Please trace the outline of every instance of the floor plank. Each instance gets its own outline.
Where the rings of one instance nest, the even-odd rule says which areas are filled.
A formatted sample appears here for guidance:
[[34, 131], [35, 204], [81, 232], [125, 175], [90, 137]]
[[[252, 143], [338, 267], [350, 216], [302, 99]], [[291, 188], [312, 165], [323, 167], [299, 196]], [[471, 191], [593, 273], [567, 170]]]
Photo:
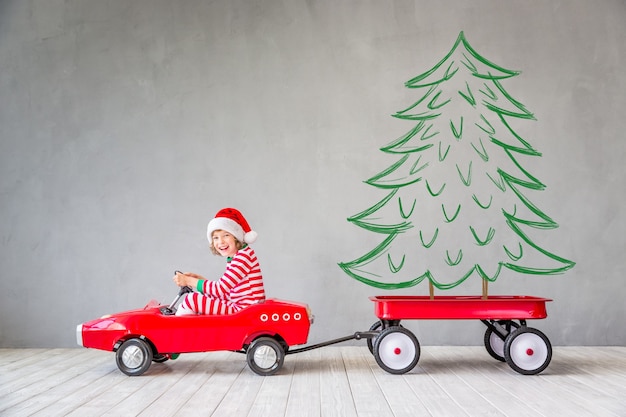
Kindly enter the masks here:
[[320, 415], [321, 410], [319, 366], [322, 359], [320, 355], [321, 350], [314, 350], [288, 356], [285, 360], [296, 360], [289, 393], [287, 397], [285, 416], [302, 417], [316, 417]]
[[466, 413], [471, 416], [504, 416], [505, 414], [486, 399], [479, 391], [482, 386], [482, 379], [472, 376], [468, 363], [463, 358], [459, 358], [451, 353], [450, 349], [430, 349], [424, 348], [424, 354], [422, 368], [431, 378], [453, 402]]
[[[541, 407], [536, 405], [537, 401], [527, 401], [534, 394], [525, 390], [520, 390], [520, 383], [509, 377], [503, 379], [512, 381], [508, 384], [503, 384], [501, 376], [512, 372], [506, 363], [496, 361], [486, 354], [482, 347], [465, 348], [460, 350], [452, 347], [433, 348], [433, 351], [445, 351], [445, 355], [449, 355], [458, 365], [457, 367], [446, 365], [448, 371], [456, 374], [475, 390], [477, 395], [481, 396], [496, 409], [507, 416], [550, 417], [555, 414], [547, 414], [541, 411]], [[542, 394], [535, 391], [534, 395]], [[541, 398], [540, 403], [546, 399]], [[471, 349], [471, 355], [467, 354]]]
[[378, 384], [372, 371], [371, 364], [374, 359], [370, 354], [366, 356], [362, 354], [363, 350], [368, 348], [358, 347], [345, 347], [342, 351], [351, 391], [353, 401], [358, 415], [376, 417], [393, 416], [393, 413], [383, 393]]
[[[411, 379], [415, 379], [416, 375], [415, 370], [405, 375], [394, 375], [384, 371], [373, 359], [368, 361], [372, 372], [380, 389], [394, 416], [399, 417], [403, 416], [412, 417], [416, 415], [429, 415], [428, 410], [421, 399], [423, 393], [419, 391], [415, 391], [411, 383]], [[354, 350], [368, 358], [373, 358], [373, 355], [366, 349]]]
[[218, 414], [214, 414], [229, 392], [233, 387], [237, 390], [236, 383], [243, 372], [253, 373], [246, 368], [245, 357], [239, 353], [213, 352], [209, 356], [213, 361], [204, 368], [209, 376], [203, 384], [198, 387], [188, 387], [193, 393], [182, 407], [172, 415], [183, 417], [195, 415], [209, 416]]
[[285, 412], [289, 398], [294, 374], [294, 365], [293, 361], [287, 360], [279, 373], [271, 377], [263, 378], [262, 384], [252, 405], [247, 415], [250, 417], [276, 415], [285, 415]]
[[505, 363], [492, 359], [482, 346], [422, 346], [419, 363], [412, 371], [403, 375], [391, 375], [378, 366], [374, 357], [364, 344], [359, 345], [333, 346], [286, 356], [283, 368], [273, 377], [258, 376], [247, 367], [245, 355], [233, 352], [214, 352], [182, 355], [176, 360], [154, 365], [141, 377], [127, 377], [118, 370], [113, 353], [86, 349], [0, 349], [0, 416], [151, 416], [161, 417], [198, 415], [209, 416], [398, 416], [478, 416], [535, 417], [560, 415], [626, 417], [626, 347], [554, 347], [552, 362], [543, 373], [531, 376], [518, 375]]
[[354, 401], [349, 401], [352, 397], [352, 393], [341, 349], [334, 348], [320, 349], [321, 358], [319, 363], [320, 393], [320, 415], [325, 416], [350, 417], [354, 417], [358, 416]]

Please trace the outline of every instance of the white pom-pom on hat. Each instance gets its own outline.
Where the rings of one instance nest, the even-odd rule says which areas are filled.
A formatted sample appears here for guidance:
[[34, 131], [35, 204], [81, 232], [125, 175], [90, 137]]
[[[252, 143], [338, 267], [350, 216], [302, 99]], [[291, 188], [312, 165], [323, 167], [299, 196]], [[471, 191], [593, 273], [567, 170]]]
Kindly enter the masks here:
[[250, 244], [255, 242], [258, 236], [256, 231], [252, 230], [245, 218], [237, 209], [231, 208], [222, 208], [208, 224], [207, 229], [207, 238], [210, 242], [212, 239], [212, 233], [216, 230], [224, 230], [230, 233], [238, 240], [245, 243]]
[[253, 243], [257, 240], [258, 236], [257, 232], [253, 230], [248, 231], [250, 232], [245, 233], [244, 237], [244, 241], [249, 244]]

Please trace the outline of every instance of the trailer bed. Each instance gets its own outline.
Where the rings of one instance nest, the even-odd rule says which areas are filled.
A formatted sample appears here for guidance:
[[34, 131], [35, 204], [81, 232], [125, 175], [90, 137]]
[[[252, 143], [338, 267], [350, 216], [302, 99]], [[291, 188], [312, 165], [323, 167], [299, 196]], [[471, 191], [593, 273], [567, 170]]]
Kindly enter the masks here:
[[542, 319], [547, 317], [545, 303], [553, 300], [545, 298], [530, 296], [517, 296], [495, 295], [485, 299], [480, 296], [376, 296], [369, 297], [375, 304], [375, 315], [382, 320], [421, 319], [477, 319], [481, 320]]

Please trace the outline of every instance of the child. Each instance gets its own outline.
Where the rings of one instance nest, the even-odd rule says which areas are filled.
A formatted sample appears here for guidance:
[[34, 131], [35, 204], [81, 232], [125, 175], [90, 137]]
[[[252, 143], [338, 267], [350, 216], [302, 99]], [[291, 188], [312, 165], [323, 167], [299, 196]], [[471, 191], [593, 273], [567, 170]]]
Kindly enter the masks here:
[[222, 277], [216, 281], [209, 281], [200, 275], [188, 272], [184, 273], [177, 272], [173, 279], [178, 286], [189, 286], [197, 292], [188, 293], [178, 308], [176, 315], [210, 314], [232, 314], [248, 306], [266, 300], [260, 267], [254, 251], [248, 244], [253, 243], [257, 237], [257, 233], [253, 231], [241, 213], [233, 208], [223, 208], [209, 223], [207, 229], [207, 237], [210, 243], [210, 249], [216, 255], [227, 257], [227, 267]]

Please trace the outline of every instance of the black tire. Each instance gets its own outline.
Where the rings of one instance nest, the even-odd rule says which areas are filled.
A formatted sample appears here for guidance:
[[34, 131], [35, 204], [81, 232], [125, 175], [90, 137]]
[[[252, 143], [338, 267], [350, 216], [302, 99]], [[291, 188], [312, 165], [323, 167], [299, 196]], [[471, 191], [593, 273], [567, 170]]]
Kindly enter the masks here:
[[[375, 338], [368, 338], [366, 342], [369, 350], [372, 355], [374, 352], [374, 343], [377, 337], [373, 337]], [[376, 321], [369, 329], [369, 331], [378, 331], [380, 330], [382, 326], [382, 322], [380, 321]]]
[[[504, 355], [504, 346], [505, 340], [501, 339], [492, 329], [488, 327], [484, 335], [484, 345], [486, 349], [490, 356], [497, 360], [502, 362], [506, 362]], [[513, 321], [505, 320], [501, 320], [496, 323], [503, 327], [505, 331], [509, 328], [507, 336], [512, 331], [520, 327], [520, 325]]]
[[521, 374], [528, 375], [538, 374], [547, 368], [551, 360], [552, 354], [552, 348], [549, 339], [540, 331], [536, 329], [527, 327], [522, 327], [510, 333], [505, 342], [504, 349], [504, 354], [506, 361], [512, 369]]
[[162, 363], [167, 361], [170, 359], [168, 355], [160, 354], [155, 354], [157, 355], [153, 355], [153, 357], [152, 361], [156, 363]]
[[276, 340], [270, 337], [261, 337], [252, 342], [247, 351], [247, 362], [250, 368], [257, 374], [263, 376], [267, 376], [272, 375], [279, 371], [283, 365], [285, 354], [283, 346]]
[[[383, 321], [376, 321], [369, 329], [369, 331], [378, 331], [382, 330], [383, 325]], [[371, 338], [367, 338], [366, 342], [369, 350], [372, 355], [374, 352], [373, 346], [375, 342], [375, 341], [378, 336]], [[399, 324], [396, 325], [403, 328], [403, 326]], [[400, 321], [397, 321], [398, 324]]]
[[415, 335], [410, 331], [400, 326], [394, 326], [383, 329], [374, 342], [374, 357], [379, 366], [384, 370], [392, 374], [403, 374], [410, 371], [416, 366], [420, 356], [420, 345]]
[[138, 338], [134, 338], [125, 341], [119, 348], [116, 353], [116, 362], [119, 369], [125, 374], [131, 376], [138, 376], [143, 374], [150, 366], [153, 358], [153, 354], [151, 346], [144, 340]]

